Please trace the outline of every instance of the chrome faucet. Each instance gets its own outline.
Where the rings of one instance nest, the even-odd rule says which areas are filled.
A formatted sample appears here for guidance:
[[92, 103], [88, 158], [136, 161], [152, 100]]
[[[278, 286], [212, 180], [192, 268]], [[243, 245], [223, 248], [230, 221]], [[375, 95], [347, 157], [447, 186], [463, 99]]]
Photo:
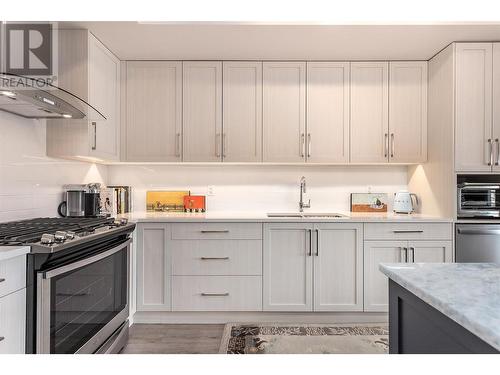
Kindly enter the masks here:
[[300, 180], [300, 196], [299, 207], [299, 211], [302, 212], [304, 208], [310, 208], [311, 204], [310, 199], [309, 199], [308, 203], [304, 203], [303, 198], [303, 194], [307, 193], [306, 192], [306, 180], [304, 176], [302, 176]]

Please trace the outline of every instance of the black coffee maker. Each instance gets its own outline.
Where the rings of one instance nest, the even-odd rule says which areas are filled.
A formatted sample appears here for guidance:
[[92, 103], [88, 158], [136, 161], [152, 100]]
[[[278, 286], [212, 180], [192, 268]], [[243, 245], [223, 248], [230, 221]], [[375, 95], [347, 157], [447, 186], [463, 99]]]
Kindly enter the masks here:
[[90, 183], [92, 184], [80, 185], [69, 185], [65, 186], [66, 190], [65, 194], [66, 200], [61, 203], [58, 207], [58, 212], [61, 217], [97, 217], [101, 216], [101, 212], [100, 193], [101, 187], [99, 183]]

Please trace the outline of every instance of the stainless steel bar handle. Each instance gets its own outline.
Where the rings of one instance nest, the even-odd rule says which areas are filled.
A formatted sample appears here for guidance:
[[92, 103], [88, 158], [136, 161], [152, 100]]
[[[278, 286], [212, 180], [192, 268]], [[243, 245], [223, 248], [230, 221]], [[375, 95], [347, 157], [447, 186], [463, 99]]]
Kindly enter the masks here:
[[413, 247], [409, 247], [409, 249], [411, 252], [411, 262], [414, 263], [415, 261], [415, 248]]
[[308, 133], [308, 138], [307, 155], [309, 157], [311, 157], [311, 135], [312, 134]]
[[202, 257], [199, 259], [204, 260], [229, 260], [229, 257], [227, 256], [225, 257]]
[[180, 136], [181, 135], [180, 133], [176, 133], [175, 153], [176, 158], [181, 156], [180, 149], [180, 141], [181, 143]]
[[59, 275], [82, 267], [96, 262], [122, 250], [128, 247], [132, 241], [132, 239], [128, 239], [128, 240], [117, 246], [113, 248], [103, 252], [96, 255], [58, 268], [51, 270], [42, 273], [44, 279], [49, 279]]
[[220, 133], [216, 133], [215, 138], [215, 156], [217, 157], [221, 157], [220, 146], [221, 139], [221, 135]]
[[227, 140], [226, 133], [223, 133], [222, 148], [222, 157], [225, 158], [226, 156], [226, 150]]
[[492, 139], [488, 139], [487, 142], [488, 142], [489, 152], [489, 160], [487, 165], [490, 166], [493, 164], [493, 153], [492, 155], [493, 150], [492, 143]]
[[406, 264], [408, 261], [408, 249], [407, 247], [403, 247], [405, 256], [404, 261]]
[[320, 244], [319, 246], [320, 238], [320, 230], [318, 229], [314, 230], [316, 231], [316, 256], [319, 256], [319, 250]]
[[495, 139], [496, 147], [496, 157], [495, 166], [498, 166], [500, 162], [500, 143], [498, 138]]
[[394, 133], [391, 133], [391, 158], [395, 157], [394, 156], [395, 142], [395, 140]]
[[303, 159], [305, 156], [305, 134], [303, 133], [301, 133], [300, 140], [300, 155]]
[[93, 141], [92, 150], [96, 150], [97, 134], [96, 122], [92, 122], [93, 130]]
[[202, 292], [201, 295], [202, 296], [210, 297], [215, 296], [229, 296], [229, 293], [228, 292], [218, 293], [208, 293]]
[[3, 282], [7, 281], [6, 280], [5, 278], [0, 278], [0, 283]]
[[313, 230], [309, 229], [307, 231], [309, 235], [309, 247], [308, 256], [312, 256], [312, 231]]
[[422, 233], [425, 231], [421, 230], [393, 230], [393, 233], [397, 233], [395, 234], [402, 233]]
[[469, 235], [467, 234], [476, 235], [499, 235], [500, 233], [500, 229], [464, 229], [458, 228], [457, 230], [458, 234], [462, 234]]
[[389, 148], [388, 144], [389, 142], [388, 137], [388, 133], [385, 133], [384, 136], [384, 157], [386, 157], [387, 159], [388, 153], [388, 146]]
[[200, 230], [200, 232], [205, 234], [208, 233], [229, 233], [229, 230]]

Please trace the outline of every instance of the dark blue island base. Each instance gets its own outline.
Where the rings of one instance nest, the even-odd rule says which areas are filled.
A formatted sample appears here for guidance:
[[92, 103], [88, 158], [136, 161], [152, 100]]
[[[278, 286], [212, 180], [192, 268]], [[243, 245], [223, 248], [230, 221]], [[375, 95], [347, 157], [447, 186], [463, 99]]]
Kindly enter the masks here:
[[493, 347], [466, 329], [389, 278], [389, 354], [496, 354], [500, 353]]

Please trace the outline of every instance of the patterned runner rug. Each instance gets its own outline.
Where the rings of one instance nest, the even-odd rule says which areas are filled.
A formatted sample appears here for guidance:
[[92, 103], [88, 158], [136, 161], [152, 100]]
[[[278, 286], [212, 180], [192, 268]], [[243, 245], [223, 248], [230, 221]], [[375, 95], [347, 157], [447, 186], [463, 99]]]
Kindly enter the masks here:
[[388, 327], [382, 324], [372, 325], [365, 324], [361, 325], [337, 325], [327, 326], [323, 324], [234, 324], [230, 323], [225, 326], [219, 353], [230, 354], [384, 354], [388, 353]]

